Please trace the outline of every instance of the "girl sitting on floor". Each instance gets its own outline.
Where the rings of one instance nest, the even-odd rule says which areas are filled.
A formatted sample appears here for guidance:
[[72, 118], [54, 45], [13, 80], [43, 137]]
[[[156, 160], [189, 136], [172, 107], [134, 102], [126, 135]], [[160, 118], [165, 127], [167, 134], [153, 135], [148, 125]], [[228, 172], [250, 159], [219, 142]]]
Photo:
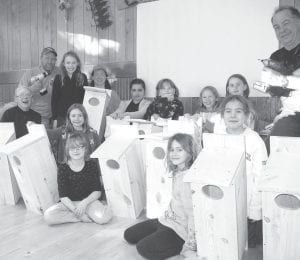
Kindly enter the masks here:
[[194, 161], [197, 155], [196, 145], [191, 135], [178, 133], [171, 137], [168, 142], [167, 151], [167, 165], [173, 176], [173, 182], [172, 199], [168, 208], [163, 216], [157, 219], [151, 219], [137, 224], [127, 229], [124, 233], [124, 237], [127, 242], [131, 244], [135, 244], [139, 254], [148, 259], [165, 259], [177, 255], [181, 253], [185, 255], [195, 256], [196, 252], [196, 246], [194, 222], [191, 190], [189, 183], [183, 182], [183, 177]]
[[241, 135], [245, 137], [246, 147], [246, 164], [247, 186], [248, 223], [248, 243], [249, 247], [254, 247], [262, 242], [262, 203], [261, 192], [258, 191], [258, 185], [265, 165], [267, 160], [267, 151], [264, 142], [257, 133], [246, 125], [247, 118], [251, 112], [251, 107], [247, 99], [242, 96], [235, 95], [225, 98], [221, 105], [221, 115], [224, 120], [227, 129], [222, 134]]
[[152, 116], [155, 121], [159, 118], [169, 119], [176, 120], [181, 116], [182, 116], [184, 112], [184, 108], [182, 102], [178, 99], [179, 93], [178, 89], [172, 80], [168, 79], [163, 79], [158, 82], [156, 89], [156, 97], [154, 100], [149, 106], [143, 119], [150, 120]]
[[94, 222], [98, 224], [106, 224], [112, 217], [112, 213], [109, 207], [99, 200], [103, 192], [103, 188], [100, 182], [100, 174], [97, 163], [92, 160], [88, 160], [89, 148], [89, 144], [86, 139], [86, 136], [82, 133], [76, 133], [67, 138], [65, 153], [66, 151], [67, 163], [58, 165], [58, 176], [57, 178], [60, 202], [47, 209], [44, 214], [44, 218], [48, 225], [52, 225], [73, 222]]

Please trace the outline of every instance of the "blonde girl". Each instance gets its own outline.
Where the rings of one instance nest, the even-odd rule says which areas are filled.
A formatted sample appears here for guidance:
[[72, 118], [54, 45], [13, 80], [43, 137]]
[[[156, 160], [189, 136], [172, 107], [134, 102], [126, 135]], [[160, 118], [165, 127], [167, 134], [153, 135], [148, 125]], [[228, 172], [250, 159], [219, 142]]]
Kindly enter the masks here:
[[210, 126], [209, 121], [212, 117], [218, 113], [219, 99], [219, 94], [216, 88], [212, 86], [207, 86], [202, 89], [200, 93], [200, 97], [199, 101], [200, 105], [199, 107], [193, 116], [193, 117], [196, 121], [200, 118], [202, 118], [203, 127], [203, 131], [206, 132], [210, 132]]
[[87, 78], [85, 74], [81, 72], [81, 62], [77, 54], [73, 51], [69, 51], [64, 54], [60, 65], [61, 73], [56, 76], [53, 83], [53, 89], [51, 101], [52, 113], [52, 118], [54, 121], [53, 125], [56, 127], [63, 125], [67, 112], [68, 108], [74, 103], [78, 103], [82, 104], [84, 96], [84, 89], [83, 87], [88, 85]]

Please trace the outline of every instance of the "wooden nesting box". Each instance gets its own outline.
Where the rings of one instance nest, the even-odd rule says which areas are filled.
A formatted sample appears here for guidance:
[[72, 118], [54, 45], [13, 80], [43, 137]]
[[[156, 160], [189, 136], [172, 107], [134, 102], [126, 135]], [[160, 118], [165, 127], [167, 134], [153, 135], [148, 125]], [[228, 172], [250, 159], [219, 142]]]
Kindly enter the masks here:
[[202, 127], [196, 122], [193, 119], [180, 116], [178, 120], [164, 119], [160, 119], [152, 122], [156, 125], [162, 128], [162, 134], [164, 137], [168, 137], [173, 135], [177, 133], [183, 133], [192, 135], [196, 140], [197, 138], [201, 139], [202, 131]]
[[170, 173], [168, 173], [166, 161], [167, 151], [167, 144], [168, 140], [162, 138], [150, 139], [144, 139], [145, 144], [144, 146], [146, 150], [145, 153], [146, 175], [147, 197], [147, 210], [146, 210], [148, 218], [155, 218], [163, 216], [164, 212], [168, 207], [169, 204], [172, 197], [172, 179]]
[[94, 158], [98, 158], [100, 164], [101, 172], [108, 203], [111, 207], [115, 216], [124, 217], [137, 218], [145, 207], [146, 194], [145, 189], [144, 169], [139, 151], [140, 141], [134, 137], [126, 136], [126, 137], [118, 135], [112, 135], [90, 156]]
[[50, 146], [50, 140], [49, 142], [47, 131], [44, 125], [42, 124], [37, 124], [33, 123], [35, 124], [27, 124], [28, 133], [32, 135], [41, 136], [45, 137], [46, 139], [49, 143]]
[[201, 128], [199, 129], [193, 120], [182, 117], [178, 120], [166, 120], [161, 123], [163, 130], [162, 132], [148, 137], [142, 142], [142, 146], [145, 150], [146, 177], [147, 193], [147, 217], [152, 218], [156, 218], [162, 216], [167, 208], [172, 197], [172, 175], [168, 172], [166, 160], [168, 138], [173, 135], [179, 133], [184, 133], [192, 135], [197, 140], [200, 147], [201, 132]]
[[6, 153], [22, 194], [27, 209], [35, 212], [41, 214], [49, 207], [56, 203], [58, 200], [57, 175], [57, 167], [52, 153], [50, 149], [49, 142], [43, 135], [31, 134], [30, 133], [10, 143], [5, 147]]
[[89, 125], [94, 129], [95, 129], [101, 138], [104, 136], [105, 129], [106, 107], [108, 103], [108, 93], [110, 90], [103, 89], [94, 87], [84, 87], [85, 91], [84, 99], [83, 101], [83, 105], [85, 108], [87, 112], [89, 120]]
[[284, 136], [279, 137], [275, 136], [271, 136], [270, 139], [270, 153], [277, 152], [297, 153], [300, 151], [300, 138], [298, 137], [282, 137]]
[[128, 121], [133, 125], [137, 126], [138, 130], [138, 134], [141, 135], [148, 135], [152, 133], [152, 129], [154, 124], [153, 123], [153, 122], [141, 119], [129, 119]]
[[106, 116], [106, 123], [105, 138], [107, 138], [113, 135], [117, 134], [121, 136], [127, 136], [127, 134], [134, 135], [136, 136], [138, 134], [136, 125], [134, 128], [132, 125], [130, 125], [129, 121], [128, 121], [124, 119], [113, 119], [112, 117], [108, 116]]
[[167, 122], [167, 126], [166, 130], [168, 134], [168, 136], [171, 136], [177, 133], [184, 133], [189, 134], [195, 137], [197, 131], [203, 132], [202, 131], [201, 127], [199, 130], [199, 126], [193, 119], [180, 116], [178, 120], [168, 120]]
[[263, 231], [263, 250], [264, 260], [277, 260], [300, 259], [299, 234], [300, 236], [300, 176], [299, 172], [300, 166], [300, 158], [299, 149], [294, 148], [300, 146], [300, 138], [286, 137], [271, 137], [271, 153], [267, 163], [261, 186], [262, 194]]
[[234, 148], [246, 150], [245, 142], [245, 138], [243, 136], [229, 135], [219, 134], [203, 133], [203, 147], [212, 149], [215, 148], [224, 148], [229, 149]]
[[132, 133], [131, 129], [134, 129], [134, 135], [147, 135], [152, 133], [152, 128], [153, 124], [152, 122], [140, 119], [131, 119], [128, 117], [123, 118], [125, 119], [113, 119], [112, 117], [108, 116], [106, 118], [106, 128], [105, 137], [109, 137], [111, 135], [116, 133], [124, 136], [124, 131], [129, 131]]
[[192, 119], [181, 116], [178, 120], [169, 120], [167, 121], [167, 125], [164, 129], [164, 135], [169, 136], [171, 136], [178, 133], [183, 133], [188, 134], [194, 137], [194, 139], [196, 142], [199, 149], [201, 148], [202, 130], [202, 125], [200, 125]]
[[14, 123], [0, 123], [0, 204], [6, 204], [15, 205], [18, 201], [21, 195], [14, 175], [10, 166], [6, 152], [6, 145], [15, 139], [15, 134]]
[[15, 134], [14, 123], [0, 123], [0, 146], [4, 145], [14, 140], [15, 140]]
[[208, 148], [208, 144], [200, 153], [191, 168], [184, 178], [184, 182], [191, 182], [197, 245], [198, 253], [201, 259], [220, 259], [241, 260], [247, 245], [247, 193], [246, 174], [245, 155], [243, 149], [233, 148], [216, 147]]

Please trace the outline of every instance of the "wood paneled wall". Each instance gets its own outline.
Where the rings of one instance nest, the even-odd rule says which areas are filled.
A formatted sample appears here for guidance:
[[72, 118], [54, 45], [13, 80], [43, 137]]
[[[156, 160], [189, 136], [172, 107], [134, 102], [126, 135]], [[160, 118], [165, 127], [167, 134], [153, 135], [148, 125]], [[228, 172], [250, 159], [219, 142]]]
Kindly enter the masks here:
[[135, 62], [136, 58], [136, 8], [130, 8], [122, 10], [118, 10], [116, 6], [117, 0], [109, 0], [110, 8], [110, 13], [113, 24], [107, 29], [97, 31], [93, 20], [91, 11], [87, 2], [83, 0], [72, 0], [73, 7], [69, 14], [69, 19], [65, 22], [64, 12], [58, 9], [57, 0], [0, 0], [0, 20], [1, 24], [0, 29], [0, 72], [6, 71], [27, 69], [38, 65], [40, 52], [46, 46], [51, 46], [57, 50], [58, 54], [58, 62], [67, 50], [75, 50], [79, 55], [83, 64], [91, 64], [121, 62]]
[[279, 4], [280, 6], [284, 5], [293, 6], [297, 8], [298, 9], [300, 9], [300, 0], [279, 0]]
[[73, 0], [72, 9], [69, 13], [69, 18], [66, 22], [64, 15], [64, 11], [59, 10], [58, 5], [58, 0], [0, 0], [0, 102], [7, 102], [11, 100], [13, 91], [20, 77], [25, 70], [39, 65], [39, 58], [42, 49], [47, 46], [51, 46], [57, 50], [58, 54], [58, 65], [61, 60], [62, 55], [69, 50], [73, 50], [77, 52], [84, 66], [83, 70], [97, 64], [106, 64], [117, 76], [119, 80], [116, 85], [116, 89], [120, 94], [123, 99], [128, 98], [128, 82], [136, 76], [136, 68], [135, 64], [136, 56], [136, 7], [118, 10], [117, 5], [117, 0], [109, 0], [111, 20], [114, 22], [110, 27], [104, 30], [96, 30], [89, 4], [84, 0]]

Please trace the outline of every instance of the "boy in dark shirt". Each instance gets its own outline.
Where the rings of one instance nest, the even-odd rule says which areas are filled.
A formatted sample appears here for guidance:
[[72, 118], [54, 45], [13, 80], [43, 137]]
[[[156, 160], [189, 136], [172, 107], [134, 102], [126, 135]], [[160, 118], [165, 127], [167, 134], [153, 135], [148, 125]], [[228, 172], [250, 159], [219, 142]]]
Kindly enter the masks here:
[[15, 128], [16, 138], [22, 137], [28, 133], [27, 127], [26, 126], [27, 122], [30, 122], [41, 123], [41, 115], [30, 108], [32, 103], [32, 93], [30, 89], [20, 86], [22, 87], [18, 87], [15, 91], [15, 97], [17, 104], [17, 106], [11, 108], [5, 111], [2, 117], [1, 122], [13, 122]]

